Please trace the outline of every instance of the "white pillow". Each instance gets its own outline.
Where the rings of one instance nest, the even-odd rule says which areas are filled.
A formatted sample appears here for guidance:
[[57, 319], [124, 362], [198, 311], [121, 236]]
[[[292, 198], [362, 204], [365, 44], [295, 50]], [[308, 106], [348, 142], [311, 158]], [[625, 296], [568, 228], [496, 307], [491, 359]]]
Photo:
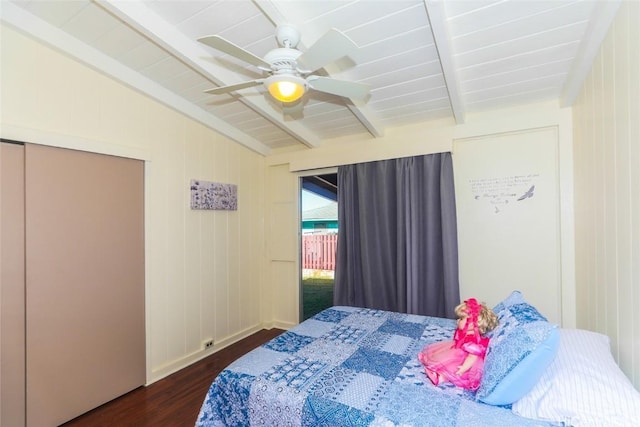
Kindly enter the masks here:
[[512, 411], [520, 416], [550, 421], [562, 422], [574, 426], [625, 426], [638, 425], [640, 418], [640, 394], [616, 364], [611, 354], [608, 337], [598, 333], [576, 329], [560, 329], [560, 345], [556, 356], [532, 390], [521, 399], [513, 404]]

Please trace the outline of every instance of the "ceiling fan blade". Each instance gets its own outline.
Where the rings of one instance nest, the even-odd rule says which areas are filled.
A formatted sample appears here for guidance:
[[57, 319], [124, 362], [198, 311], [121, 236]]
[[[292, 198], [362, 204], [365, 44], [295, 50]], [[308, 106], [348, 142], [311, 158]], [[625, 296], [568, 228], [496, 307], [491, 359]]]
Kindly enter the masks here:
[[200, 42], [208, 46], [228, 54], [255, 66], [263, 67], [270, 71], [271, 65], [263, 59], [225, 39], [216, 35], [207, 36], [197, 39]]
[[348, 37], [343, 33], [335, 29], [330, 29], [308, 49], [297, 58], [297, 62], [300, 69], [311, 72], [323, 67], [328, 64], [341, 58], [350, 55], [358, 50], [358, 46]]
[[370, 89], [370, 85], [360, 83], [351, 81], [339, 80], [327, 77], [319, 76], [314, 76], [307, 77], [307, 81], [312, 88], [319, 91], [350, 98], [352, 99], [363, 100], [369, 95]]
[[248, 81], [231, 85], [223, 86], [206, 90], [204, 91], [209, 94], [222, 94], [242, 89], [259, 85], [263, 83], [264, 79], [257, 79], [259, 80]]

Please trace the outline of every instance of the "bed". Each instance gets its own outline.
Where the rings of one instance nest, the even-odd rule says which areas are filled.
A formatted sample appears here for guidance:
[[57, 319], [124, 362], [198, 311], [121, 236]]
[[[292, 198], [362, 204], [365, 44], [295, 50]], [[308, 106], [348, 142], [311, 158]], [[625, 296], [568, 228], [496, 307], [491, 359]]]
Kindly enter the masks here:
[[[614, 391], [621, 394], [623, 409], [617, 401], [611, 411], [599, 407], [600, 391], [591, 397], [596, 403], [585, 397], [581, 405], [571, 408], [553, 408], [550, 415], [540, 411], [539, 403], [546, 400], [548, 407], [575, 400], [575, 395], [558, 398], [553, 393], [565, 394], [574, 392], [560, 389], [568, 380], [562, 379], [554, 390], [555, 378], [547, 378], [542, 391], [537, 390], [544, 375], [557, 376], [553, 369], [561, 352], [575, 353], [561, 345], [563, 331], [548, 322], [530, 305], [525, 302], [519, 292], [515, 292], [495, 307], [501, 323], [494, 332], [485, 362], [485, 372], [480, 389], [473, 393], [444, 383], [436, 387], [429, 382], [416, 355], [426, 344], [452, 338], [455, 320], [352, 307], [336, 306], [323, 311], [235, 361], [215, 378], [205, 398], [196, 422], [197, 427], [214, 426], [478, 426], [538, 426], [589, 425], [575, 417], [590, 417], [590, 410], [603, 413], [608, 425], [622, 425], [640, 415], [640, 396], [625, 377], [615, 379], [624, 386]], [[595, 334], [588, 337], [597, 339], [601, 348], [603, 335]], [[609, 366], [613, 358], [603, 365], [597, 360], [598, 369]], [[579, 384], [580, 389], [591, 385]], [[601, 383], [592, 386], [601, 389]], [[561, 366], [561, 373], [568, 369]]]

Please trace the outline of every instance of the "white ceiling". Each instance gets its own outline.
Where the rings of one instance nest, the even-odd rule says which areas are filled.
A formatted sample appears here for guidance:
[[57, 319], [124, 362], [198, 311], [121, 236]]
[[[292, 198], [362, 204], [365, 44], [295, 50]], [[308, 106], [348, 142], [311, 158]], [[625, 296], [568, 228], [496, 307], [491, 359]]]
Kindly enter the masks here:
[[[259, 153], [268, 155], [272, 149], [301, 145], [313, 148], [329, 138], [368, 135], [372, 138], [382, 136], [387, 128], [449, 117], [462, 124], [469, 113], [557, 99], [564, 107], [572, 104], [619, 6], [619, 1], [589, 0], [302, 0], [141, 0], [76, 0], [70, 1], [0, 0], [0, 17], [2, 21], [56, 48], [195, 119]], [[302, 117], [284, 117], [280, 106], [260, 86], [225, 95], [208, 95], [203, 90], [263, 77], [256, 68], [195, 41], [204, 36], [217, 34], [261, 57], [276, 46], [275, 27], [283, 23], [292, 23], [302, 31], [299, 47], [303, 51], [332, 27], [342, 31], [360, 47], [358, 54], [324, 67], [324, 75], [371, 84], [371, 97], [364, 103], [313, 91], [307, 93]]]

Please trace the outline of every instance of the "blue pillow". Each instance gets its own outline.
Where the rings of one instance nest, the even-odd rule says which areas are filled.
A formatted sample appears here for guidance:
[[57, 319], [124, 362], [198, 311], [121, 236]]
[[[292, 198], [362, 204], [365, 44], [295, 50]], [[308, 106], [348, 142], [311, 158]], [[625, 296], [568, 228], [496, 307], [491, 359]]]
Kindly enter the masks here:
[[486, 355], [482, 380], [476, 395], [476, 399], [487, 404], [505, 406], [517, 401], [533, 388], [555, 356], [559, 345], [558, 325], [551, 324], [531, 305], [526, 302], [519, 291], [515, 291], [493, 309], [500, 320], [498, 326], [487, 335], [491, 338]]

